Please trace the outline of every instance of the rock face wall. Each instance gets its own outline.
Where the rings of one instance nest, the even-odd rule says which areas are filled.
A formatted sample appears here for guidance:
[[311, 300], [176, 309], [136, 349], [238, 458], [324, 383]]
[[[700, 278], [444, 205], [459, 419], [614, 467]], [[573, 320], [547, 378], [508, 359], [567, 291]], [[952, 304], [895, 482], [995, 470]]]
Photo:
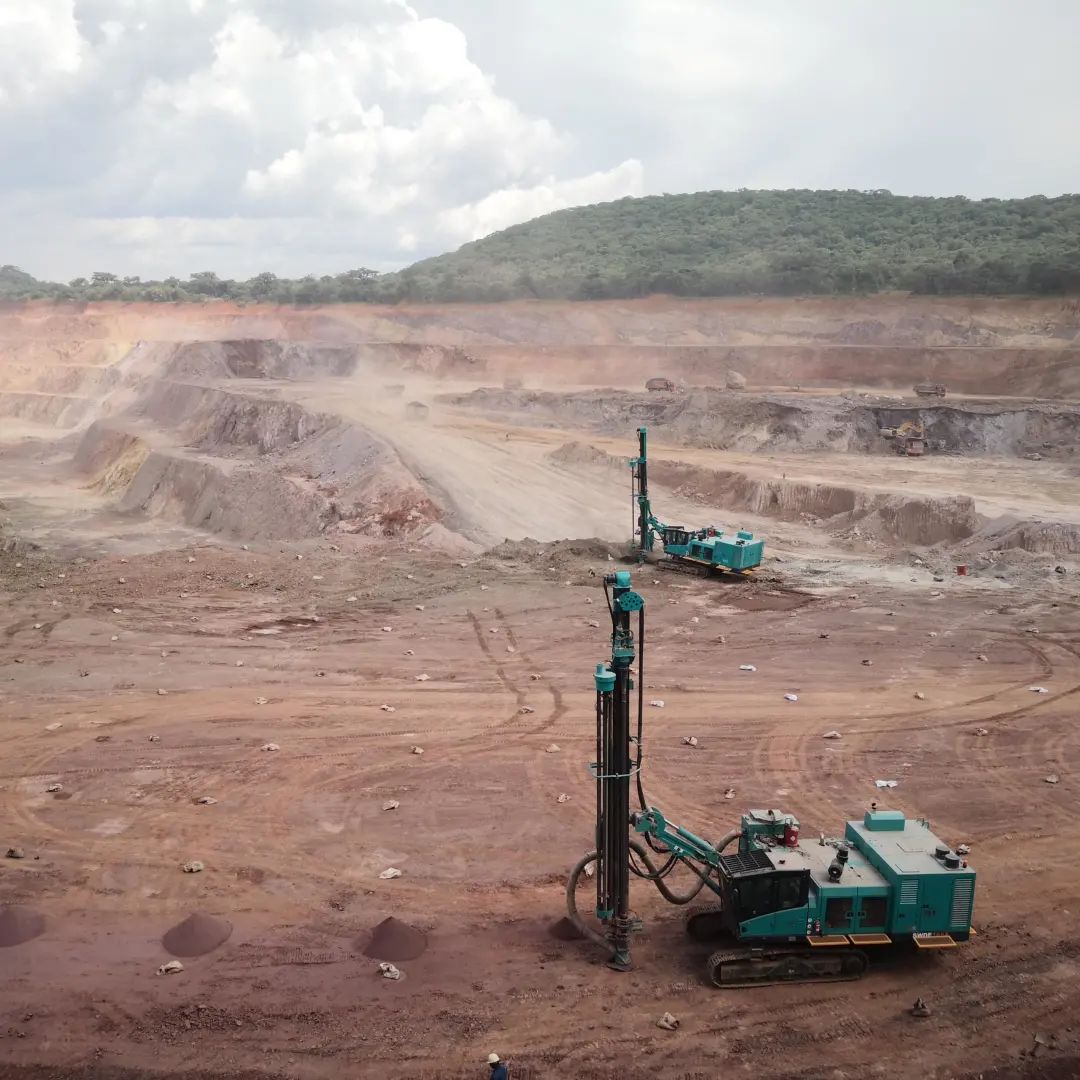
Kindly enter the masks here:
[[[938, 300], [883, 297], [858, 300], [649, 300], [630, 302], [276, 309], [225, 305], [8, 305], [0, 307], [0, 423], [9, 431], [53, 432], [83, 480], [120, 508], [241, 538], [288, 539], [342, 533], [376, 536], [418, 536], [446, 517], [450, 501], [387, 428], [373, 428], [334, 411], [333, 390], [312, 406], [296, 386], [348, 384], [350, 394], [399, 398], [405, 410], [404, 384], [420, 382], [435, 390], [421, 407], [476, 410], [504, 422], [623, 435], [641, 423], [657, 429], [667, 443], [745, 452], [826, 451], [857, 454], [888, 454], [880, 429], [918, 420], [937, 449], [971, 455], [1072, 457], [1080, 444], [1075, 397], [1080, 398], [1080, 304], [1061, 301]], [[980, 527], [963, 499], [889, 502], [890, 497], [716, 472], [689, 482], [670, 461], [653, 477], [670, 486], [707, 490], [715, 501], [770, 516], [813, 515], [842, 526], [844, 515], [899, 542], [957, 541]], [[881, 393], [926, 380], [944, 382], [951, 393], [944, 401], [902, 400]], [[1030, 530], [1010, 542], [1059, 548], [1070, 540]], [[657, 374], [673, 380], [676, 391], [647, 394], [643, 383]]]

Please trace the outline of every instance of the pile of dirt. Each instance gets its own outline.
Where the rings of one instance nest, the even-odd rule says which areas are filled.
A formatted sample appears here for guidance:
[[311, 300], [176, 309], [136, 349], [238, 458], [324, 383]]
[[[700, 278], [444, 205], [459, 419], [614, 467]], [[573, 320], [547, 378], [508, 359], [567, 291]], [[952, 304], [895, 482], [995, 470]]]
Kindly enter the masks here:
[[0, 947], [11, 947], [21, 945], [41, 935], [45, 929], [45, 917], [39, 913], [22, 905], [10, 905], [0, 908]]
[[229, 921], [201, 912], [195, 912], [168, 930], [162, 937], [162, 945], [171, 955], [179, 957], [193, 957], [208, 954], [222, 945], [231, 935], [233, 927]]
[[578, 467], [583, 466], [607, 469], [613, 472], [617, 471], [625, 476], [629, 476], [629, 469], [625, 461], [603, 451], [587, 443], [575, 440], [563, 444], [546, 455], [547, 459], [555, 464], [568, 467]]
[[606, 564], [611, 561], [620, 561], [627, 556], [627, 548], [623, 545], [594, 537], [543, 542], [528, 538], [518, 541], [505, 541], [489, 550], [488, 555], [506, 563], [573, 569], [580, 568], [582, 563], [591, 561], [600, 564]]
[[573, 941], [582, 940], [584, 936], [579, 929], [568, 916], [564, 916], [549, 926], [549, 934], [554, 938], [561, 941]]
[[371, 932], [370, 937], [361, 948], [364, 955], [383, 961], [398, 962], [416, 959], [425, 952], [428, 943], [426, 935], [421, 931], [391, 916], [378, 924]]

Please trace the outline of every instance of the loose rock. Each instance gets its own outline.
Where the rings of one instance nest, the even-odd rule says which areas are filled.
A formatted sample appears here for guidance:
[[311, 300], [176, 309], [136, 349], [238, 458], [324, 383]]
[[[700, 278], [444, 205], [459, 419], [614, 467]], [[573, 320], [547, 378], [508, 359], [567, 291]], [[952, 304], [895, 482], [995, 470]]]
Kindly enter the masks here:
[[545, 752], [550, 753], [556, 753], [561, 751], [561, 748], [556, 744], [552, 743], [546, 747]]
[[275, 752], [280, 750], [280, 746], [277, 743], [269, 742], [261, 746], [261, 751], [268, 752]]
[[673, 1031], [678, 1029], [680, 1022], [674, 1015], [669, 1012], [665, 1012], [657, 1021], [656, 1026], [664, 1030]]
[[63, 785], [59, 783], [54, 783], [49, 785], [45, 789], [46, 793], [57, 793], [63, 791]]
[[391, 799], [384, 802], [380, 808], [384, 811], [389, 811], [396, 810], [400, 805], [400, 801]]
[[402, 876], [402, 870], [393, 867], [390, 867], [383, 871], [378, 875], [381, 880], [389, 880], [398, 878]]
[[527, 705], [524, 705], [518, 708], [518, 713], [523, 715], [535, 713], [535, 708]]
[[378, 971], [383, 978], [398, 981], [403, 978], [402, 972], [392, 964], [388, 962], [383, 962], [378, 965]]
[[687, 736], [682, 739], [683, 744], [692, 747], [698, 747], [698, 740], [693, 736]]
[[10, 859], [25, 859], [25, 850], [19, 847], [9, 847], [6, 852], [6, 857]]
[[1044, 778], [1044, 782], [1051, 784], [1056, 784], [1060, 782], [1060, 777], [1056, 774], [1051, 774]]
[[178, 973], [184, 970], [183, 964], [178, 960], [172, 960], [158, 967], [156, 973], [159, 975], [168, 975]]
[[542, 679], [541, 675], [537, 673], [530, 673], [529, 677], [531, 681], [538, 681]]
[[430, 680], [430, 675], [423, 673], [415, 676], [415, 681], [421, 682], [425, 682]]
[[824, 739], [828, 739], [833, 740], [842, 738], [842, 735], [839, 731], [833, 730], [828, 732], [827, 732], [822, 736]]
[[418, 756], [423, 755], [424, 749], [418, 745], [413, 745], [410, 749], [410, 753]]
[[158, 696], [167, 696], [168, 692], [167, 690], [162, 688], [157, 688], [156, 692]]
[[926, 696], [924, 692], [920, 691], [915, 691], [913, 695], [915, 699], [920, 700], [925, 700]]
[[204, 869], [204, 864], [200, 861], [194, 860], [183, 864], [182, 868], [183, 872], [192, 874], [202, 872]]

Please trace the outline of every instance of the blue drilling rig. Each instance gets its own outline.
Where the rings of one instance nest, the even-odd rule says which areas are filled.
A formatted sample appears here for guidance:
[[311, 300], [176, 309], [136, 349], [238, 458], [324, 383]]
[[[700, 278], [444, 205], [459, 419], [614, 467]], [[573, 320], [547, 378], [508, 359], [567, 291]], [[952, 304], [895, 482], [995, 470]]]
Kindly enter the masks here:
[[639, 561], [643, 562], [659, 543], [669, 560], [683, 569], [702, 574], [718, 573], [744, 575], [753, 571], [762, 561], [765, 542], [754, 539], [753, 533], [741, 530], [729, 535], [714, 525], [691, 530], [682, 526], [666, 525], [653, 515], [648, 489], [647, 429], [640, 426], [637, 430], [639, 446], [638, 456], [629, 460], [632, 471], [632, 497], [636, 521], [635, 530]]
[[[654, 884], [668, 902], [685, 906], [705, 890], [714, 902], [690, 910], [685, 929], [693, 940], [721, 946], [705, 962], [709, 980], [719, 988], [858, 979], [867, 969], [872, 954], [908, 947], [934, 951], [954, 948], [970, 939], [976, 875], [962, 847], [956, 851], [930, 831], [929, 823], [871, 805], [861, 819], [846, 821], [842, 837], [804, 842], [796, 817], [779, 809], [745, 810], [737, 827], [713, 843], [668, 820], [660, 809], [647, 803], [642, 781], [645, 598], [633, 590], [629, 571], [606, 575], [604, 585], [612, 622], [610, 660], [595, 667], [597, 760], [589, 768], [597, 784], [595, 848], [575, 864], [566, 887], [567, 913], [581, 934], [607, 951], [609, 967], [631, 970], [630, 939], [642, 925], [629, 910], [632, 877]], [[597, 930], [579, 912], [576, 893], [583, 874], [595, 863]], [[687, 892], [677, 893], [666, 879], [677, 866], [690, 870], [695, 880]], [[640, 809], [631, 812], [631, 793], [635, 787]], [[636, 688], [636, 736], [630, 729]]]

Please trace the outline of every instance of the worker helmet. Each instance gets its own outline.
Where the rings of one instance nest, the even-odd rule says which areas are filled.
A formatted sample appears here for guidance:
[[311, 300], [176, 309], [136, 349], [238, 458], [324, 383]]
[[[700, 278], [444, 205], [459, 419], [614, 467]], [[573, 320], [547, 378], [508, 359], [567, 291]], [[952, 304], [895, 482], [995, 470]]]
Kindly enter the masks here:
[[491, 1065], [498, 1064], [500, 1061], [499, 1055], [495, 1053], [490, 1053], [487, 1058], [487, 1062]]

